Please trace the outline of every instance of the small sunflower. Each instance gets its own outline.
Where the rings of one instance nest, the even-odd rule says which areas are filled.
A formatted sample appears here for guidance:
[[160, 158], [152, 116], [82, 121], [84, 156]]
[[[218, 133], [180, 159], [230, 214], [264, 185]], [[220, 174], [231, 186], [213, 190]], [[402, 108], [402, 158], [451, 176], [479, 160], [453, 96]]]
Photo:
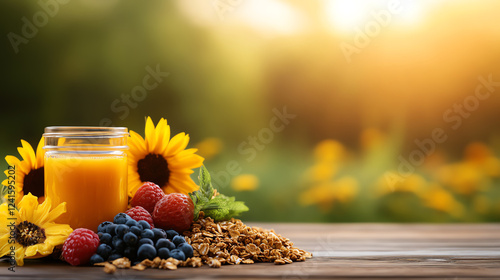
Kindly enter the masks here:
[[[38, 204], [37, 197], [30, 193], [23, 197], [17, 206], [17, 209], [9, 208], [9, 204], [5, 203], [0, 205], [0, 257], [11, 255], [11, 247], [14, 247], [15, 258], [17, 265], [22, 266], [24, 263], [24, 259], [45, 257], [53, 252], [55, 246], [62, 245], [66, 239], [73, 230], [68, 224], [57, 224], [53, 221], [66, 211], [66, 203], [61, 203], [51, 211], [51, 201], [48, 197], [42, 204]], [[8, 239], [11, 237], [11, 229], [14, 233], [15, 243]]]
[[179, 133], [170, 140], [170, 127], [167, 123], [167, 120], [162, 118], [158, 123], [156, 127], [150, 117], [146, 118], [145, 133], [145, 139], [135, 132], [130, 130], [128, 157], [129, 175], [128, 185], [129, 195], [132, 197], [143, 182], [153, 182], [161, 187], [167, 193], [178, 192], [187, 194], [199, 188], [189, 176], [193, 173], [193, 169], [201, 166], [204, 159], [195, 153], [198, 149], [185, 149], [189, 141], [189, 136], [184, 133]]
[[[39, 202], [42, 202], [44, 198], [44, 152], [43, 148], [44, 142], [44, 137], [42, 137], [37, 147], [36, 154], [32, 146], [27, 142], [21, 139], [22, 147], [18, 147], [18, 151], [23, 160], [19, 160], [17, 157], [9, 155], [4, 158], [10, 166], [15, 166], [16, 170], [15, 190], [16, 196], [16, 203], [19, 203], [24, 194], [31, 193], [39, 198]], [[5, 180], [1, 183], [5, 186], [7, 186], [9, 180]], [[7, 169], [4, 173], [9, 176]]]

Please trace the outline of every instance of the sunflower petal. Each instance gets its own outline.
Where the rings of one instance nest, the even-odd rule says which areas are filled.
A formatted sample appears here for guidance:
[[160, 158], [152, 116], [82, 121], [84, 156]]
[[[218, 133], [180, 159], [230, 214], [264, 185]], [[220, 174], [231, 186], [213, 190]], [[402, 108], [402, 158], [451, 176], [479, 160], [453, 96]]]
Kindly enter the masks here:
[[176, 135], [170, 140], [166, 155], [169, 157], [174, 156], [181, 151], [186, 148], [189, 142], [189, 136], [184, 133], [180, 133]]
[[[23, 140], [21, 140], [22, 146], [22, 148], [18, 148], [19, 153], [22, 155], [24, 160], [30, 163], [30, 167], [34, 169], [36, 168], [36, 156], [34, 151], [32, 147], [27, 141]], [[23, 153], [22, 154], [20, 150], [23, 150], [24, 154], [23, 156]]]
[[22, 266], [24, 265], [25, 249], [26, 251], [25, 247], [18, 245], [20, 246], [16, 246], [15, 255], [16, 261], [18, 266]]
[[129, 140], [130, 151], [134, 151], [138, 150], [139, 153], [144, 154], [145, 154], [147, 150], [146, 147], [144, 138], [140, 135], [134, 131], [130, 130], [132, 131], [129, 131], [130, 135]]
[[8, 154], [5, 158], [6, 162], [11, 166], [15, 166], [19, 165], [20, 161], [17, 157], [9, 155]]
[[153, 122], [151, 118], [149, 117], [147, 117], [145, 128], [145, 136], [146, 146], [147, 150], [151, 152], [152, 151], [154, 150], [155, 131], [155, 127]]
[[42, 136], [38, 144], [36, 154], [36, 167], [34, 168], [39, 168], [43, 166], [44, 166], [44, 155], [45, 155], [43, 147], [44, 145], [44, 137]]
[[35, 208], [39, 206], [38, 205], [37, 197], [33, 195], [30, 193], [26, 194], [28, 195], [23, 196], [23, 197], [19, 203], [18, 206], [19, 211], [21, 216], [24, 217], [24, 220], [31, 221], [35, 220], [34, 219], [33, 214], [34, 216]]
[[[65, 212], [66, 214], [66, 202], [62, 202], [50, 212], [50, 216], [43, 221], [44, 223], [48, 223], [52, 222]], [[47, 199], [46, 197], [46, 201], [43, 203], [47, 202], [48, 197]], [[49, 202], [50, 204], [50, 199]]]
[[170, 128], [167, 124], [166, 120], [162, 118], [158, 124], [157, 126], [156, 137], [156, 143], [155, 148], [154, 150], [156, 154], [163, 154], [164, 150], [168, 147], [168, 145], [170, 138]]
[[188, 168], [195, 168], [199, 167], [203, 164], [204, 158], [196, 154], [191, 150], [196, 150], [194, 149], [189, 149], [183, 151], [176, 156], [169, 160], [169, 164], [171, 164], [175, 166], [182, 166]]

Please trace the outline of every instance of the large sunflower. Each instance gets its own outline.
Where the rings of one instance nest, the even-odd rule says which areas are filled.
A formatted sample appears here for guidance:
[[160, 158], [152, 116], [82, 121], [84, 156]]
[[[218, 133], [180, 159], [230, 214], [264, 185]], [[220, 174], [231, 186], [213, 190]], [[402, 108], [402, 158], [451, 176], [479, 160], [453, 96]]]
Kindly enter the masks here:
[[198, 149], [185, 149], [189, 141], [189, 136], [184, 133], [179, 133], [170, 140], [170, 127], [167, 123], [167, 120], [162, 118], [158, 123], [156, 127], [150, 117], [147, 117], [145, 128], [145, 139], [135, 132], [130, 130], [128, 157], [129, 170], [128, 177], [129, 177], [128, 184], [129, 195], [132, 197], [143, 182], [153, 182], [160, 186], [167, 193], [178, 192], [186, 194], [195, 190], [198, 188], [189, 175], [193, 173], [193, 169], [201, 166], [204, 159], [195, 153]]
[[[11, 255], [13, 245], [15, 257], [17, 265], [22, 266], [25, 258], [38, 258], [49, 255], [53, 252], [54, 247], [63, 244], [66, 239], [73, 230], [69, 225], [63, 224], [57, 224], [53, 221], [66, 211], [66, 203], [61, 203], [51, 211], [51, 201], [48, 197], [42, 204], [38, 204], [37, 197], [30, 193], [22, 198], [16, 208], [11, 207], [6, 203], [0, 205], [0, 257]], [[11, 231], [14, 231], [14, 244], [11, 240]]]
[[[31, 193], [39, 198], [39, 201], [42, 202], [44, 198], [44, 152], [43, 148], [44, 142], [44, 137], [42, 137], [39, 142], [36, 152], [28, 142], [21, 139], [22, 147], [18, 147], [18, 151], [23, 160], [19, 160], [17, 157], [9, 155], [4, 158], [10, 166], [15, 166], [16, 170], [15, 186], [16, 198], [16, 203], [19, 203], [24, 194]], [[1, 183], [5, 186], [7, 186], [9, 180], [5, 180]], [[9, 170], [5, 170], [5, 174], [9, 177]]]

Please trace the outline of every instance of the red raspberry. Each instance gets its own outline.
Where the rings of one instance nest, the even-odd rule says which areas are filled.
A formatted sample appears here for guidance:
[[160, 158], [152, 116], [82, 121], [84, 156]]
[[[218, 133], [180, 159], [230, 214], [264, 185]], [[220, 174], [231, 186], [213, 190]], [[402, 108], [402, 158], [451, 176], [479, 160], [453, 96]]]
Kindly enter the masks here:
[[70, 263], [72, 265], [83, 265], [88, 263], [92, 255], [95, 254], [100, 242], [98, 235], [91, 230], [83, 228], [78, 228], [73, 231], [65, 241], [63, 247], [62, 255], [66, 262]]
[[152, 217], [150, 213], [142, 207], [140, 206], [134, 206], [136, 207], [131, 208], [125, 212], [127, 214], [133, 219], [136, 221], [144, 220], [150, 224], [153, 229], [154, 225]]
[[146, 209], [151, 215], [157, 202], [165, 196], [165, 194], [161, 188], [157, 185], [151, 182], [145, 182], [137, 191], [131, 201], [131, 206], [133, 207], [137, 206], [141, 206]]
[[189, 196], [181, 193], [171, 193], [162, 198], [156, 205], [153, 212], [153, 219], [156, 227], [166, 230], [173, 229], [180, 233], [189, 229], [194, 217], [194, 205]]

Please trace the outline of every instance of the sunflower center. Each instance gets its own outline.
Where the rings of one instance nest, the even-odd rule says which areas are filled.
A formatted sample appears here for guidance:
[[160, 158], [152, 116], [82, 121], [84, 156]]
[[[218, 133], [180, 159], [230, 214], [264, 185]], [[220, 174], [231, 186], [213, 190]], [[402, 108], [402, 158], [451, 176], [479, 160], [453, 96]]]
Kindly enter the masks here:
[[44, 196], [44, 167], [39, 167], [41, 168], [33, 169], [27, 174], [25, 176], [23, 184], [23, 192], [26, 194], [30, 192], [35, 196], [40, 197]]
[[15, 240], [21, 245], [25, 247], [31, 246], [39, 243], [43, 243], [46, 239], [45, 230], [36, 225], [28, 221], [24, 221], [20, 223], [15, 227]]
[[166, 186], [169, 180], [170, 172], [168, 168], [168, 164], [166, 159], [162, 155], [154, 154], [150, 153], [142, 159], [138, 161], [137, 165], [138, 169], [138, 173], [142, 182], [152, 182], [162, 187]]

